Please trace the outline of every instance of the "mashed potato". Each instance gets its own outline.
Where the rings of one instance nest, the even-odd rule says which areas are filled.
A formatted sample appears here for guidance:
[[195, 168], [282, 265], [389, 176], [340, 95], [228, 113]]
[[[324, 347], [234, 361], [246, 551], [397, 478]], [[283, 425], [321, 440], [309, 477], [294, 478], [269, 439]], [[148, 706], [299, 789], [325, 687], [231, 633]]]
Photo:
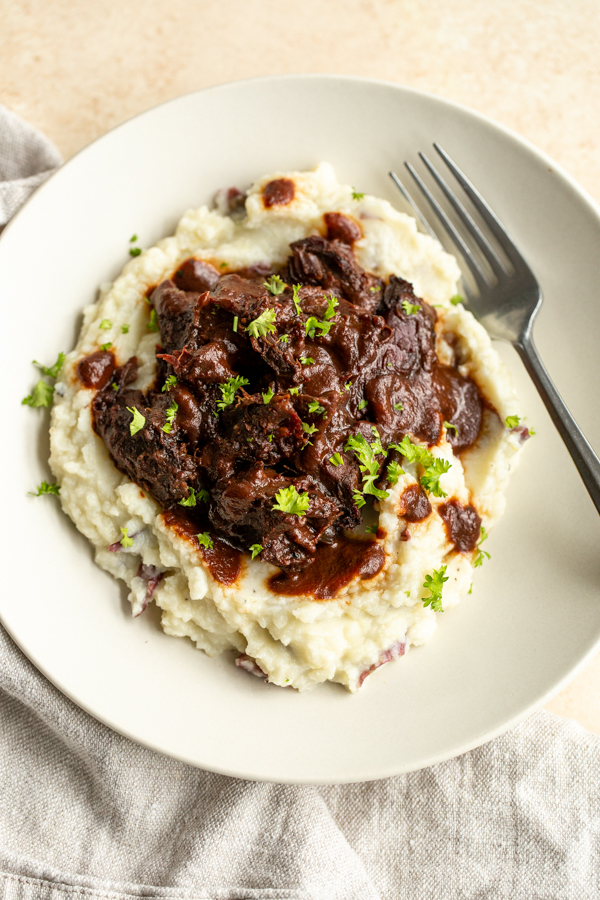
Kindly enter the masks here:
[[[354, 197], [352, 187], [339, 184], [330, 165], [322, 163], [312, 172], [276, 173], [261, 178], [247, 193], [244, 216], [230, 214], [224, 203], [187, 210], [174, 234], [130, 261], [113, 284], [103, 286], [97, 303], [85, 309], [82, 331], [59, 376], [51, 428], [51, 469], [60, 483], [62, 507], [95, 547], [97, 564], [128, 584], [133, 615], [138, 616], [152, 599], [162, 610], [162, 625], [167, 634], [190, 638], [211, 657], [226, 650], [237, 651], [239, 664], [277, 684], [305, 690], [329, 679], [355, 691], [372, 669], [427, 641], [435, 630], [438, 613], [422, 601], [430, 595], [424, 585], [427, 577], [445, 567], [442, 601], [446, 611], [470, 590], [477, 551], [457, 552], [438, 510], [444, 499], [429, 495], [433, 511], [422, 521], [408, 524], [401, 514], [403, 491], [419, 479], [416, 464], [403, 464], [404, 472], [379, 505], [378, 539], [386, 556], [382, 570], [370, 579], [353, 578], [332, 600], [277, 595], [267, 583], [277, 568], [246, 553], [238, 579], [230, 586], [214, 578], [197, 546], [170, 526], [158, 503], [116, 469], [102, 440], [93, 430], [90, 404], [96, 391], [84, 387], [77, 378], [76, 363], [109, 341], [120, 365], [135, 355], [140, 363], [136, 386], [144, 389], [152, 383], [155, 372], [155, 347], [161, 336], [147, 328], [150, 310], [145, 299], [148, 289], [170, 276], [191, 255], [228, 271], [263, 263], [284, 265], [292, 242], [323, 230], [323, 214], [334, 209], [359, 221], [364, 235], [354, 247], [359, 265], [383, 279], [395, 273], [413, 284], [416, 295], [437, 306], [437, 354], [443, 363], [459, 350], [460, 373], [473, 379], [488, 403], [478, 442], [458, 458], [444, 435], [431, 453], [452, 463], [439, 482], [447, 496], [474, 506], [488, 531], [502, 513], [507, 479], [522, 444], [518, 434], [505, 426], [505, 417], [522, 414], [508, 374], [493, 348], [487, 334], [460, 302], [454, 304], [460, 273], [456, 262], [435, 240], [419, 232], [413, 219], [395, 210], [388, 202], [368, 195]], [[292, 180], [296, 189], [290, 203], [266, 207], [262, 192], [265, 185], [280, 177]], [[132, 540], [120, 542], [125, 532]]]

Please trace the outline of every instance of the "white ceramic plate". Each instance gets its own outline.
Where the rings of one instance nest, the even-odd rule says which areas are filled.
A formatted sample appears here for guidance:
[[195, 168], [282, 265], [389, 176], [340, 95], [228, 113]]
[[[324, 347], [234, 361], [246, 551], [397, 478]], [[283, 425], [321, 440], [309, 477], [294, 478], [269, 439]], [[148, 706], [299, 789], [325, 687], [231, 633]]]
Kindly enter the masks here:
[[400, 203], [386, 172], [439, 141], [473, 179], [510, 229], [544, 288], [546, 300], [536, 328], [539, 350], [556, 382], [594, 446], [600, 447], [598, 342], [600, 338], [600, 215], [596, 206], [566, 174], [522, 139], [477, 114], [435, 97], [380, 82], [324, 76], [300, 76], [240, 82], [188, 95], [151, 110], [107, 134], [71, 160], [33, 196], [0, 239], [0, 295], [2, 299], [4, 377], [1, 398], [3, 441], [4, 566], [0, 608], [3, 623], [31, 660], [67, 695], [97, 718], [140, 743], [197, 766], [250, 779], [322, 783], [374, 779], [422, 767], [462, 753], [504, 731], [559, 690], [595, 651], [600, 639], [600, 530], [598, 517], [520, 362], [510, 347], [499, 348], [512, 371], [536, 436], [528, 445], [510, 486], [507, 513], [488, 543], [493, 559], [478, 571], [472, 595], [442, 617], [432, 642], [373, 674], [357, 696], [329, 684], [304, 695], [267, 685], [233, 666], [230, 655], [211, 660], [186, 641], [162, 634], [155, 609], [133, 621], [118, 583], [93, 565], [90, 549], [51, 497], [31, 498], [25, 493], [48, 475], [47, 414], [20, 405], [36, 379], [30, 360], [54, 361], [58, 350], [73, 346], [83, 307], [94, 299], [98, 284], [114, 278], [126, 260], [129, 236], [136, 231], [143, 247], [170, 233], [184, 209], [209, 200], [219, 186], [246, 185], [267, 171], [310, 168], [321, 160], [331, 161], [342, 181]]

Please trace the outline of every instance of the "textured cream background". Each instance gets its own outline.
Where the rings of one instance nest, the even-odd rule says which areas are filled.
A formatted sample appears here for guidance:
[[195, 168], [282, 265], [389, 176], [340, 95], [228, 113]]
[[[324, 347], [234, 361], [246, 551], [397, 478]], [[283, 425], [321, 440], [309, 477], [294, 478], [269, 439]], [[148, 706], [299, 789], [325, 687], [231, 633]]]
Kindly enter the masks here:
[[[268, 74], [300, 72], [332, 72], [381, 78], [430, 91], [475, 108], [519, 132], [555, 158], [600, 202], [600, 3], [596, 0], [311, 0], [22, 0], [0, 0], [0, 101], [45, 132], [67, 158], [102, 133], [135, 114], [182, 93], [226, 81]], [[600, 656], [547, 707], [600, 733]]]

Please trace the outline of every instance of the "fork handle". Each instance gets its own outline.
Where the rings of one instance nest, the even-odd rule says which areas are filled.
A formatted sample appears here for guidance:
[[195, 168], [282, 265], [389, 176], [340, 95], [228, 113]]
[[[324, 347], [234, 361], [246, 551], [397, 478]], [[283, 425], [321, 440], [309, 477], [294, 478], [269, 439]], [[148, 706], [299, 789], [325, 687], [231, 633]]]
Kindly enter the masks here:
[[536, 350], [532, 336], [528, 335], [522, 343], [515, 343], [516, 348], [546, 407], [572, 458], [599, 514], [600, 512], [600, 460], [583, 434], [554, 385]]

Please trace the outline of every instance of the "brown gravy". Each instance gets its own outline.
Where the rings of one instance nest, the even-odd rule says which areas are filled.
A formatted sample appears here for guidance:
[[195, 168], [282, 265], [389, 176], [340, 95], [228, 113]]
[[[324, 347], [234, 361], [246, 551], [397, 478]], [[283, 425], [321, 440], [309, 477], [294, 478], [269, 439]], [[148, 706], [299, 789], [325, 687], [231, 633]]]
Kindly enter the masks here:
[[175, 510], [166, 510], [162, 515], [163, 520], [167, 526], [186, 539], [200, 550], [213, 578], [223, 584], [228, 586], [233, 585], [240, 575], [242, 566], [242, 553], [220, 538], [213, 537], [213, 548], [199, 547], [196, 536], [200, 530], [200, 526], [188, 517], [183, 511]]
[[342, 538], [331, 544], [320, 544], [317, 548], [314, 560], [303, 570], [275, 575], [269, 581], [269, 586], [272, 591], [288, 596], [308, 594], [319, 600], [327, 600], [332, 598], [358, 574], [363, 581], [372, 578], [380, 572], [385, 562], [385, 554], [380, 545], [374, 541], [365, 541]]
[[77, 375], [79, 380], [85, 388], [94, 389], [101, 389], [107, 385], [113, 375], [116, 365], [114, 354], [110, 351], [102, 351], [98, 350], [81, 359], [77, 367]]
[[267, 183], [263, 190], [263, 198], [264, 206], [268, 208], [277, 205], [287, 205], [294, 199], [295, 193], [295, 187], [294, 183], [291, 179], [281, 178]]
[[448, 537], [458, 552], [468, 552], [475, 549], [480, 536], [481, 519], [474, 507], [470, 505], [464, 506], [457, 500], [452, 499], [438, 507], [438, 511], [444, 523]]

